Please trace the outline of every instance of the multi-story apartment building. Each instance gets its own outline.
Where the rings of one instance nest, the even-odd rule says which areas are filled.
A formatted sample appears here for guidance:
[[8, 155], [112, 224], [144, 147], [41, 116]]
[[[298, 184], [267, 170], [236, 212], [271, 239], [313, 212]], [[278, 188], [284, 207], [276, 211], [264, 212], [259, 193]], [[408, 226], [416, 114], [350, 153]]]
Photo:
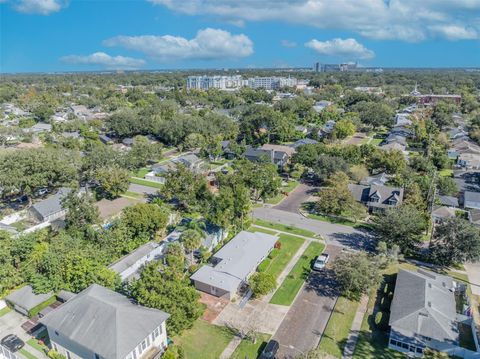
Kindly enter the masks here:
[[260, 88], [268, 90], [275, 90], [284, 87], [295, 87], [298, 83], [297, 78], [285, 77], [255, 77], [244, 80], [241, 75], [235, 75], [233, 76], [189, 76], [187, 79], [187, 89], [208, 90], [214, 88], [224, 90], [235, 90], [245, 86], [255, 89]]

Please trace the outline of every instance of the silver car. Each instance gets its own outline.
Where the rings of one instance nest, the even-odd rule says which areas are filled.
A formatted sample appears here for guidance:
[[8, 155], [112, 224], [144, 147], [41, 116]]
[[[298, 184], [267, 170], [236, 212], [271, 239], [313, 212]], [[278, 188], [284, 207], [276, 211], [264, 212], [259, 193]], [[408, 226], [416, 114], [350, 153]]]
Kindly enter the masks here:
[[317, 257], [313, 265], [313, 270], [320, 270], [324, 269], [329, 260], [329, 256], [327, 253], [323, 253]]

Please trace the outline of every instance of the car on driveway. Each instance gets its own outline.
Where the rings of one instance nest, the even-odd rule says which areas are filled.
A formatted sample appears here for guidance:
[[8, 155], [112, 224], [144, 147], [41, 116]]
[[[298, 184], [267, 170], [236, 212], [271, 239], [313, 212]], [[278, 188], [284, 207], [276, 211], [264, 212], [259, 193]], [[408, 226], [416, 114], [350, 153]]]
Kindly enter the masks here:
[[274, 340], [270, 340], [265, 347], [260, 356], [259, 359], [274, 359], [277, 352], [279, 348], [279, 345], [278, 341]]
[[6, 336], [1, 340], [1, 344], [11, 352], [15, 352], [19, 350], [24, 347], [24, 342], [14, 334], [10, 334]]
[[318, 271], [324, 269], [329, 260], [329, 256], [327, 253], [323, 253], [317, 257], [313, 265], [313, 270], [317, 270]]

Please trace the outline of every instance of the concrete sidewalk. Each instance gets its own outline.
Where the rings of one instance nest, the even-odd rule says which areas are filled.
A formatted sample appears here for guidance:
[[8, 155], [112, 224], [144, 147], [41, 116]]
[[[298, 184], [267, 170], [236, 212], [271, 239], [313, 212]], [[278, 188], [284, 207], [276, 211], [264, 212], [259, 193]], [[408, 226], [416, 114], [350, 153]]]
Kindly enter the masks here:
[[351, 329], [349, 333], [342, 358], [345, 359], [351, 359], [355, 350], [356, 345], [358, 341], [360, 330], [361, 332], [361, 327], [364, 316], [367, 310], [369, 297], [367, 295], [363, 295], [361, 299], [354, 318]]
[[465, 269], [466, 269], [469, 280], [471, 287], [472, 293], [475, 295], [480, 296], [480, 263], [470, 263], [464, 265]]
[[231, 357], [235, 350], [241, 342], [242, 340], [239, 336], [235, 336], [227, 346], [221, 354], [219, 359], [228, 359]]

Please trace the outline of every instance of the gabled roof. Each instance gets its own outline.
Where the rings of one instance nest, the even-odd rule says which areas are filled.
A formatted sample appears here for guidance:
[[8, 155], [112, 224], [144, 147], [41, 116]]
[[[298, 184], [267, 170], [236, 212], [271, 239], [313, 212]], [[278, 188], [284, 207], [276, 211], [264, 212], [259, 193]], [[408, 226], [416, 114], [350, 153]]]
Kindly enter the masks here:
[[72, 191], [70, 188], [60, 188], [57, 193], [41, 201], [34, 204], [32, 208], [44, 218], [50, 215], [61, 211], [62, 209], [61, 200]]
[[90, 350], [106, 359], [123, 359], [144, 339], [168, 318], [169, 314], [159, 310], [145, 307], [132, 303], [128, 298], [111, 290], [101, 286], [93, 284], [40, 320], [47, 328], [58, 332], [61, 336]]
[[295, 149], [300, 146], [310, 144], [316, 144], [319, 142], [317, 141], [312, 139], [306, 138], [298, 140], [293, 144], [291, 146]]
[[360, 183], [362, 185], [383, 185], [388, 181], [388, 177], [386, 173], [384, 172], [380, 173], [375, 175], [369, 176], [363, 179]]
[[256, 268], [259, 263], [270, 251], [274, 246], [278, 238], [268, 234], [242, 231], [221, 248], [221, 249], [212, 256], [221, 261], [214, 267], [207, 265], [202, 267], [190, 277], [193, 280], [208, 284], [215, 287], [223, 289], [230, 292], [235, 292], [242, 281]]
[[117, 261], [108, 267], [117, 274], [123, 273], [122, 272], [134, 265], [137, 261], [141, 259], [151, 252], [155, 250], [160, 245], [157, 243], [152, 241], [145, 244], [139, 247], [135, 250], [127, 255], [121, 258]]
[[464, 201], [467, 202], [480, 202], [480, 192], [466, 191], [464, 193]]
[[453, 291], [454, 285], [452, 278], [427, 271], [421, 270], [416, 272], [400, 269], [397, 278], [394, 295], [392, 303], [389, 323], [393, 330], [400, 332], [406, 335], [419, 335], [431, 338], [442, 342], [448, 340], [457, 342], [459, 336], [456, 323], [456, 304]]
[[261, 148], [261, 149], [266, 150], [272, 150], [276, 152], [283, 152], [290, 156], [294, 154], [296, 151], [295, 149], [290, 146], [282, 145], [268, 144], [264, 144]]
[[459, 207], [459, 205], [458, 198], [456, 197], [451, 196], [439, 195], [438, 198], [441, 204], [445, 206], [454, 207]]
[[25, 309], [28, 311], [52, 297], [53, 293], [52, 292], [44, 294], [35, 294], [32, 287], [29, 284], [23, 287], [14, 291], [9, 295], [5, 299], [9, 302], [20, 307]]
[[455, 218], [456, 216], [456, 211], [454, 208], [450, 207], [442, 206], [437, 206], [432, 212], [432, 216], [436, 218], [446, 219], [449, 218]]
[[259, 159], [264, 158], [270, 161], [271, 161], [272, 153], [273, 155], [275, 160], [283, 160], [288, 154], [282, 151], [265, 150], [267, 149], [249, 147], [244, 154], [247, 158], [255, 159]]

